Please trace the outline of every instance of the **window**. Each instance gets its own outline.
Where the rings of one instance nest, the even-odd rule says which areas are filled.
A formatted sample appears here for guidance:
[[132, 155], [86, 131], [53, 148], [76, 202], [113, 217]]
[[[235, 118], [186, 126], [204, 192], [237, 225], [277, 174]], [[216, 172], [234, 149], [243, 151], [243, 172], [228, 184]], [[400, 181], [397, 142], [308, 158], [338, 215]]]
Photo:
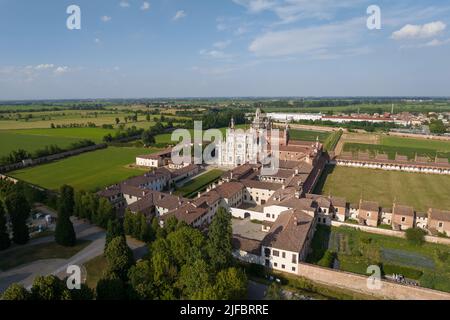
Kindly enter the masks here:
[[402, 217], [401, 221], [404, 222], [406, 221], [406, 217]]
[[279, 257], [279, 251], [277, 250], [273, 250], [273, 254], [272, 252], [273, 256]]
[[370, 217], [370, 213], [367, 213], [367, 217]]
[[270, 218], [270, 214], [266, 214], [266, 217], [269, 218]]
[[294, 267], [292, 267], [292, 271], [295, 272], [296, 270], [296, 268]]
[[443, 223], [441, 222], [440, 221], [438, 225], [440, 229], [441, 228], [443, 227]]
[[278, 265], [275, 261], [274, 266], [275, 267], [279, 266]]
[[285, 265], [284, 264], [281, 266], [283, 270], [284, 268], [285, 270]]
[[265, 248], [265, 256], [268, 257], [270, 256], [271, 252], [272, 251], [268, 248]]
[[293, 254], [292, 257], [292, 263], [297, 263], [297, 258], [296, 254]]
[[286, 253], [284, 252], [282, 252], [282, 258], [285, 259], [286, 257]]

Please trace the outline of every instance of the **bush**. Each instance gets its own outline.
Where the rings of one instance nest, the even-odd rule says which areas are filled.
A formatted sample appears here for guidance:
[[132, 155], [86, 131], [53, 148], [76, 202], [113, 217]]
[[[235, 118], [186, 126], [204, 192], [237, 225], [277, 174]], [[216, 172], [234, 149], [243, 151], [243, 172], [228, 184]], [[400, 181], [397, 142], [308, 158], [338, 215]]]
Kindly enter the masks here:
[[417, 228], [411, 228], [406, 231], [406, 238], [411, 244], [416, 245], [418, 246], [423, 244], [425, 241], [425, 237], [426, 233], [424, 230]]
[[328, 268], [332, 268], [334, 264], [335, 259], [337, 258], [337, 254], [335, 252], [328, 250], [327, 250], [322, 258], [318, 263], [318, 265], [324, 267]]

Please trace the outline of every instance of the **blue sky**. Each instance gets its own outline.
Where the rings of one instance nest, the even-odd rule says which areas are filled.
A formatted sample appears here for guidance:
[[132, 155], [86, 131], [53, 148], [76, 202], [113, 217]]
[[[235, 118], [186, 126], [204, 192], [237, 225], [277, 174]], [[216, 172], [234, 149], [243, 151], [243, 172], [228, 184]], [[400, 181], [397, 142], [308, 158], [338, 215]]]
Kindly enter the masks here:
[[[0, 0], [0, 99], [121, 98], [247, 96], [450, 96], [450, 1], [384, 0], [165, 0], [43, 0], [37, 1], [15, 0]], [[66, 8], [74, 3], [81, 8], [81, 30], [67, 30], [66, 25]], [[366, 26], [367, 6], [377, 4], [381, 9], [382, 30], [369, 30]]]

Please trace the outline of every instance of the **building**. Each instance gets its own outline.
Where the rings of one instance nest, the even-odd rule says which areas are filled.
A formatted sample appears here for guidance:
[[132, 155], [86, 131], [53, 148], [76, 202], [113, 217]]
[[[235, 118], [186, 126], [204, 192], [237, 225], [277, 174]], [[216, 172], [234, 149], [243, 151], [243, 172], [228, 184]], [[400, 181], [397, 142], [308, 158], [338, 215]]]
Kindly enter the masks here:
[[155, 168], [159, 168], [164, 166], [167, 165], [171, 157], [172, 147], [154, 154], [137, 156], [136, 159], [136, 165], [142, 167]]
[[415, 215], [414, 208], [408, 206], [398, 205], [394, 203], [392, 213], [392, 226], [394, 230], [406, 230], [412, 228], [414, 228], [415, 224]]
[[380, 207], [378, 203], [379, 202], [369, 201], [364, 201], [361, 199], [359, 204], [358, 215], [358, 220], [360, 224], [375, 227], [377, 227], [380, 219]]
[[430, 208], [428, 212], [428, 229], [432, 234], [439, 233], [444, 234], [448, 236], [450, 236], [450, 211], [447, 211]]

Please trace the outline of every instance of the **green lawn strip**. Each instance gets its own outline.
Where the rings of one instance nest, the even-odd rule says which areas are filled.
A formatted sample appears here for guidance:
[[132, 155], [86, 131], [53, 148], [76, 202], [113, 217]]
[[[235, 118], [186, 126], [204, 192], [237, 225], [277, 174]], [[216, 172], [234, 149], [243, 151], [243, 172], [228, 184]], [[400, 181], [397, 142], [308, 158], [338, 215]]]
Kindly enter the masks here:
[[421, 139], [407, 138], [391, 136], [381, 136], [381, 145], [387, 146], [402, 147], [420, 148], [425, 149], [429, 149], [436, 150], [442, 152], [450, 152], [450, 141], [430, 140]]
[[318, 131], [300, 130], [292, 129], [290, 130], [289, 131], [289, 135], [290, 139], [294, 140], [311, 141], [316, 141], [317, 137], [318, 137], [320, 142], [322, 143], [326, 141], [326, 139], [330, 136], [329, 132]]
[[86, 283], [90, 288], [95, 289], [98, 282], [103, 275], [103, 273], [107, 266], [107, 261], [103, 254], [85, 263], [84, 266], [86, 268], [87, 276]]
[[78, 190], [95, 191], [105, 187], [122, 181], [130, 177], [142, 174], [142, 170], [132, 169], [125, 167], [129, 164], [135, 163], [136, 156], [146, 154], [150, 154], [158, 151], [154, 149], [138, 148], [129, 148], [107, 147], [109, 148], [91, 152], [35, 167], [18, 170], [9, 174], [15, 178], [52, 190], [58, 190], [64, 184], [69, 184]]
[[17, 134], [27, 135], [31, 135], [43, 137], [51, 137], [72, 138], [81, 140], [84, 139], [88, 139], [98, 143], [103, 141], [103, 137], [108, 134], [113, 134], [118, 130], [114, 129], [92, 128], [61, 128], [57, 129], [28, 129], [9, 131]]
[[4, 253], [0, 253], [0, 269], [4, 271], [23, 265], [39, 260], [54, 259], [69, 259], [77, 253], [87, 247], [92, 242], [85, 240], [78, 240], [76, 246], [72, 247], [63, 247], [53, 242], [16, 248]]
[[216, 181], [223, 175], [223, 171], [214, 169], [190, 181], [174, 193], [186, 197], [192, 197], [196, 196], [198, 192], [200, 192], [206, 188], [207, 186]]

